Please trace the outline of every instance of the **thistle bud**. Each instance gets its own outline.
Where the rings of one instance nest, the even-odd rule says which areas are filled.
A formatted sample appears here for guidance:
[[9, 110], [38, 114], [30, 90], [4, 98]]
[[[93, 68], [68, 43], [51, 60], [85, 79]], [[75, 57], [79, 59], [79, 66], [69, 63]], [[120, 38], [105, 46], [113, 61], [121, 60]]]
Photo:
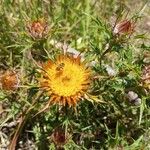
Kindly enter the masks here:
[[146, 66], [145, 66], [143, 70], [142, 78], [143, 84], [146, 88], [150, 89], [150, 65]]
[[17, 89], [19, 84], [19, 81], [17, 73], [13, 71], [8, 70], [4, 72], [2, 76], [1, 74], [0, 80], [1, 88], [4, 90], [13, 91]]
[[132, 34], [134, 30], [135, 26], [134, 23], [133, 23], [129, 20], [124, 20], [119, 22], [118, 22], [115, 27], [113, 32], [115, 33], [113, 34], [120, 34], [118, 35], [127, 34]]
[[65, 130], [59, 127], [60, 128], [56, 128], [53, 133], [52, 136], [52, 140], [55, 144], [57, 148], [59, 148], [63, 147], [66, 143], [68, 138], [66, 137], [68, 137], [65, 132]]
[[150, 64], [150, 51], [145, 51], [144, 54], [143, 62], [147, 64]]
[[30, 35], [35, 39], [39, 39], [43, 38], [47, 35], [48, 31], [48, 26], [46, 21], [42, 19], [38, 19], [40, 20], [34, 21], [32, 22], [27, 25], [27, 28]]

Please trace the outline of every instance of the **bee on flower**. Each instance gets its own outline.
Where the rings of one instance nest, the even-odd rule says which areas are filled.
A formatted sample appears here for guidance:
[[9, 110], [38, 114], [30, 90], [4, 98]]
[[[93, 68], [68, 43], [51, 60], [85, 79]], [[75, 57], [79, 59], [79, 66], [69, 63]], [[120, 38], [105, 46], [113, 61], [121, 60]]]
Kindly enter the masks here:
[[1, 76], [0, 79], [1, 88], [4, 90], [10, 91], [14, 91], [18, 89], [19, 84], [19, 80], [18, 75], [15, 71], [6, 70]]
[[38, 19], [38, 20], [28, 23], [27, 28], [30, 35], [33, 39], [41, 39], [45, 37], [48, 33], [48, 26], [47, 22], [43, 19]]

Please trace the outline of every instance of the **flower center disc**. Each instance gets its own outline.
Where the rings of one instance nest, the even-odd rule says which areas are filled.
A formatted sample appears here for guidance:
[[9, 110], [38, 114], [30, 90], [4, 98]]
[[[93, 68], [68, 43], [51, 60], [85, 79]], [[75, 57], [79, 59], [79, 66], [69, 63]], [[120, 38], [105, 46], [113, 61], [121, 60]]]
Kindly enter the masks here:
[[68, 60], [58, 61], [57, 64], [54, 64], [51, 69], [48, 70], [48, 75], [51, 80], [49, 80], [49, 84], [51, 88], [51, 89], [54, 93], [59, 95], [62, 96], [69, 96], [74, 95], [81, 90], [82, 90], [82, 85], [85, 81], [86, 79], [85, 74], [86, 76], [85, 71], [83, 67], [78, 65], [79, 64], [74, 63], [71, 61], [67, 59]]

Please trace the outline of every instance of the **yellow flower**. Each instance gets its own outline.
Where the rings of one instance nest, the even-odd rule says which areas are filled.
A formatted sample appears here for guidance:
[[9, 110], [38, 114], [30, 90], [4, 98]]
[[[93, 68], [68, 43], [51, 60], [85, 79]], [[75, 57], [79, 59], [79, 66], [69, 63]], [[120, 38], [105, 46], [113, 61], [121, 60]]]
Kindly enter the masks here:
[[74, 56], [65, 55], [61, 55], [59, 56], [58, 56], [55, 62], [54, 62], [50, 60], [43, 64], [42, 78], [40, 79], [41, 87], [45, 89], [50, 97], [50, 102], [55, 103], [56, 105], [56, 103], [64, 105], [68, 104], [70, 106], [76, 106], [76, 104], [80, 99], [80, 98], [84, 96], [88, 89], [90, 84], [90, 79], [91, 73], [90, 69], [86, 67], [84, 62], [81, 62], [80, 56], [79, 56], [76, 58], [72, 57]]

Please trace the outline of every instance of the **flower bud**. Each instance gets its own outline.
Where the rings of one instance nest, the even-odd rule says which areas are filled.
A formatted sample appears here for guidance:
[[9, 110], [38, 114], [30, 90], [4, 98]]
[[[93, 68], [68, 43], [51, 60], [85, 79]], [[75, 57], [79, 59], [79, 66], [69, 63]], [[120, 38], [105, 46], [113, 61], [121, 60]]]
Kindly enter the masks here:
[[65, 145], [67, 141], [67, 139], [68, 139], [64, 129], [60, 127], [58, 128], [56, 128], [53, 133], [52, 135], [52, 139], [55, 144], [57, 147], [61, 147]]
[[17, 89], [18, 87], [19, 81], [17, 73], [13, 71], [8, 70], [6, 71], [5, 71], [3, 75], [2, 74], [0, 78], [1, 88], [4, 90], [13, 91]]
[[38, 19], [40, 20], [34, 21], [32, 22], [27, 25], [28, 31], [31, 36], [35, 39], [39, 39], [43, 38], [47, 35], [48, 31], [48, 26], [46, 21], [42, 19]]
[[133, 33], [135, 26], [130, 20], [124, 20], [119, 22], [118, 22], [115, 27], [113, 32], [115, 33], [113, 34], [119, 34], [120, 35], [125, 34], [129, 34]]
[[150, 65], [146, 66], [145, 67], [143, 70], [143, 73], [142, 78], [143, 84], [146, 88], [150, 89]]

